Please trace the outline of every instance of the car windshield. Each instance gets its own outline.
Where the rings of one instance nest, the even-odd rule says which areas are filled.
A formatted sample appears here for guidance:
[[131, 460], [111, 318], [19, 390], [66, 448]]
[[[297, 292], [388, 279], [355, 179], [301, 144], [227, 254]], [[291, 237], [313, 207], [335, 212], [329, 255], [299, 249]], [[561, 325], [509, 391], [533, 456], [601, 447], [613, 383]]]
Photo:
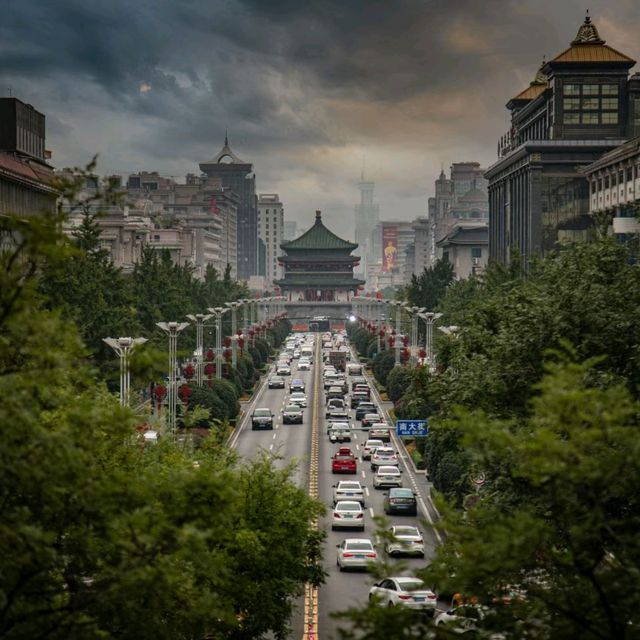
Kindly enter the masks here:
[[359, 482], [355, 482], [343, 481], [339, 483], [339, 489], [354, 490], [362, 490], [361, 486]]
[[365, 447], [379, 447], [383, 444], [381, 440], [375, 440], [371, 439], [366, 442]]
[[378, 473], [381, 475], [399, 475], [399, 472], [400, 473], [398, 468], [393, 466], [380, 466], [378, 469]]
[[341, 501], [343, 502], [338, 502], [335, 508], [336, 511], [360, 511], [361, 507], [359, 502], [353, 502]]
[[290, 397], [293, 398], [302, 399], [306, 397], [304, 393], [302, 392], [293, 392]]
[[420, 536], [419, 531], [416, 527], [406, 526], [396, 526], [393, 531], [395, 536]]
[[292, 381], [292, 385], [304, 385], [304, 382], [300, 379], [295, 379]]
[[332, 429], [348, 429], [349, 427], [348, 423], [337, 422], [333, 422], [331, 426]]
[[277, 376], [273, 376], [272, 379], [272, 381], [280, 381], [284, 380], [282, 378]]
[[424, 589], [424, 582], [421, 580], [413, 578], [408, 578], [404, 579], [402, 578], [398, 578], [397, 581], [402, 590], [407, 591], [414, 591]]
[[402, 497], [404, 498], [409, 497], [413, 497], [413, 493], [411, 489], [394, 489], [396, 490], [391, 490], [390, 495], [392, 497]]
[[285, 412], [300, 412], [300, 407], [297, 405], [289, 405], [285, 408]]
[[345, 542], [345, 550], [352, 551], [372, 551], [373, 547], [371, 543], [367, 542]]
[[270, 417], [271, 415], [271, 410], [266, 408], [259, 408], [254, 411], [254, 415], [257, 417]]

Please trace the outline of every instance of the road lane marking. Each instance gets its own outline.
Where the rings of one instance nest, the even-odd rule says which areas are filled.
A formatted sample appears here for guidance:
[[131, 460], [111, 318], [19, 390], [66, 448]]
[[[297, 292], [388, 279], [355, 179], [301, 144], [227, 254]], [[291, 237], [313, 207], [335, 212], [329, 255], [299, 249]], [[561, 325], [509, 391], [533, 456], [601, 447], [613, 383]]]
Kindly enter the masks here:
[[361, 472], [362, 478], [366, 478], [366, 475], [364, 470], [361, 470]]
[[368, 487], [365, 486], [364, 489], [365, 494], [368, 498], [370, 494]]
[[272, 451], [273, 450], [273, 446], [275, 445], [271, 444], [269, 447], [269, 451]]
[[373, 519], [374, 517], [374, 511], [373, 507], [369, 507], [370, 514]]

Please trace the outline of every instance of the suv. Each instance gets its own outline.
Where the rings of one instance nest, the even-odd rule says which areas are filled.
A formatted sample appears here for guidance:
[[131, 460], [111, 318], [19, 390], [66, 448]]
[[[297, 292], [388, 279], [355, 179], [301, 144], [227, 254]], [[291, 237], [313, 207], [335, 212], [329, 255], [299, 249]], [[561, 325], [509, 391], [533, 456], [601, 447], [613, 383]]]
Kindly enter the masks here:
[[376, 407], [374, 403], [370, 402], [361, 402], [356, 408], [355, 419], [360, 420], [368, 413], [372, 413], [376, 411]]
[[299, 405], [295, 404], [288, 405], [282, 410], [283, 424], [287, 424], [296, 423], [303, 424], [303, 409]]
[[370, 428], [368, 433], [370, 438], [375, 438], [387, 443], [391, 442], [391, 437], [390, 430], [387, 424], [382, 422], [372, 424]]
[[305, 388], [306, 388], [305, 382], [301, 379], [294, 379], [290, 382], [289, 387], [289, 391], [291, 392], [298, 391], [305, 392]]
[[273, 429], [273, 414], [269, 408], [256, 408], [252, 414], [252, 430], [261, 429]]
[[330, 398], [327, 402], [325, 418], [329, 418], [332, 410], [344, 411], [345, 407], [344, 399], [340, 398]]
[[342, 423], [335, 423], [330, 426], [328, 430], [329, 440], [332, 442], [351, 442], [351, 432], [348, 424]]

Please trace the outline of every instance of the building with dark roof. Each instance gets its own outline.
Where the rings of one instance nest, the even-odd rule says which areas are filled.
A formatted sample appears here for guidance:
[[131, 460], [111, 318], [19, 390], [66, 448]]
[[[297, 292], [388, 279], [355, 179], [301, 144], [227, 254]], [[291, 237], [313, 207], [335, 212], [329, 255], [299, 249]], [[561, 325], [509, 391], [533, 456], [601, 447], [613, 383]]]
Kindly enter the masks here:
[[52, 185], [53, 175], [53, 168], [46, 162], [47, 154], [45, 150], [45, 115], [37, 111], [34, 107], [15, 98], [0, 98], [0, 214], [15, 214], [21, 216], [27, 216], [55, 211], [58, 193]]
[[486, 224], [479, 222], [461, 221], [452, 226], [448, 231], [437, 243], [443, 254], [442, 259], [452, 265], [455, 279], [463, 279], [473, 275], [477, 275], [483, 271], [487, 264], [488, 228]]
[[286, 254], [279, 257], [279, 261], [284, 268], [284, 277], [274, 282], [289, 301], [329, 302], [348, 301], [364, 285], [364, 281], [354, 277], [354, 267], [358, 266], [360, 257], [350, 255], [359, 245], [345, 240], [333, 233], [322, 223], [321, 212], [316, 210], [315, 224], [301, 236], [289, 242], [284, 242], [279, 246]]
[[567, 49], [541, 66], [530, 85], [510, 100], [506, 105], [511, 114], [511, 128], [498, 143], [499, 160], [484, 173], [489, 181], [489, 249], [491, 257], [507, 263], [515, 250], [526, 258], [552, 250], [559, 242], [589, 239], [592, 220], [589, 214], [589, 186], [580, 169], [635, 135], [640, 126], [640, 85], [627, 75], [636, 61], [606, 44], [588, 15]]
[[227, 135], [225, 137], [224, 146], [215, 157], [208, 161], [200, 163], [200, 170], [210, 178], [218, 178], [221, 182], [223, 187], [231, 189], [239, 198], [239, 204], [237, 210], [237, 278], [246, 280], [253, 275], [259, 275], [257, 200], [255, 189], [255, 176], [252, 163], [241, 160], [230, 148]]

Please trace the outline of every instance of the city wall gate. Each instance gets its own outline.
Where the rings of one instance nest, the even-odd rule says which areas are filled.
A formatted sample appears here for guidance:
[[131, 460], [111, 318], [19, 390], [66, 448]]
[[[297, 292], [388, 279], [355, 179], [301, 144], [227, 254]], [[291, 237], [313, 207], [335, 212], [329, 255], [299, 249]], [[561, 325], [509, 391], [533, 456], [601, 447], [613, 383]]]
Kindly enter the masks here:
[[[294, 330], [305, 331], [315, 330], [319, 331], [328, 330], [337, 330], [344, 329], [349, 318], [353, 312], [351, 302], [310, 302], [306, 301], [292, 302], [285, 302], [285, 309], [294, 329]], [[315, 320], [320, 317], [326, 318], [324, 321]]]

